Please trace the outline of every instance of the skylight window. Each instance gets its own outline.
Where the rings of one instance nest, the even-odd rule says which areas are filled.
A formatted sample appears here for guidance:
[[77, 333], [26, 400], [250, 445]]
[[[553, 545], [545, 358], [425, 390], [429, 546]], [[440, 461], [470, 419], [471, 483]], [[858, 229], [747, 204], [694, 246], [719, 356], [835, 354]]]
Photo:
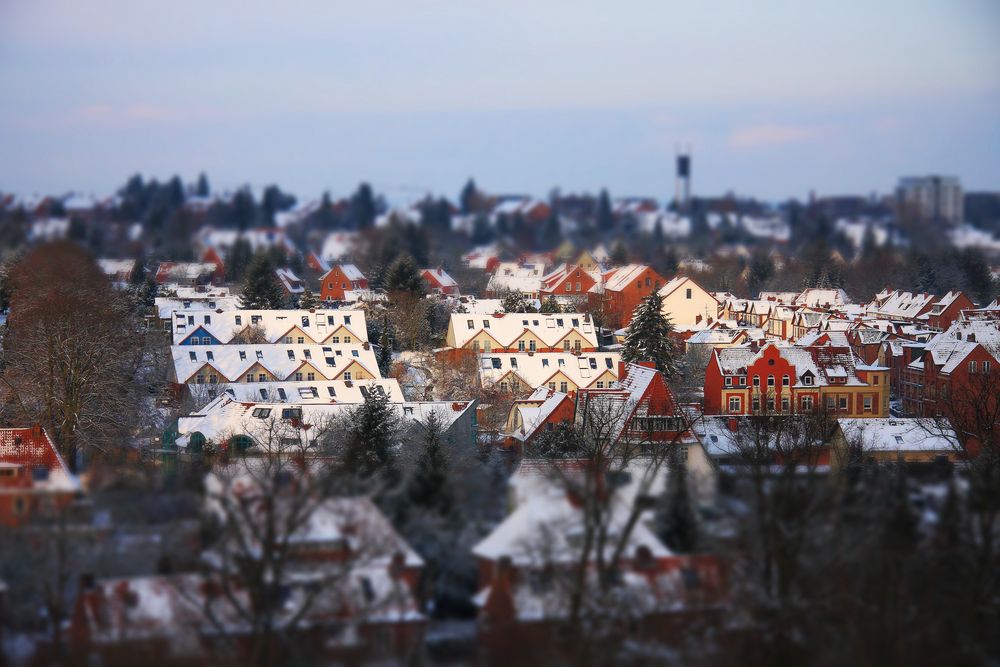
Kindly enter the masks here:
[[191, 361], [197, 361], [197, 359], [196, 352], [192, 351], [190, 352], [189, 353], [189, 357]]
[[212, 351], [206, 351], [206, 354], [207, 360], [212, 361], [214, 360], [214, 355]]
[[289, 360], [294, 360], [295, 358], [294, 350], [288, 350], [287, 352]]

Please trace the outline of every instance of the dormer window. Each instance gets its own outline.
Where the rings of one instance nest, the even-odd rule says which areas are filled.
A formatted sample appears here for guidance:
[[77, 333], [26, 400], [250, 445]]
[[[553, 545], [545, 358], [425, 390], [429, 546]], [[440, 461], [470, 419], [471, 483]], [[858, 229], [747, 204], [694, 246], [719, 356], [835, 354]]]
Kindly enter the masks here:
[[197, 361], [197, 357], [196, 352], [192, 351], [189, 354], [190, 361]]
[[239, 357], [241, 361], [245, 361], [246, 359], [246, 353], [244, 350], [240, 350], [239, 353]]
[[475, 328], [474, 321], [472, 320], [467, 320], [468, 329], [471, 330], [473, 330]]
[[235, 325], [237, 326], [241, 326], [242, 320], [241, 316], [236, 314], [235, 319]]
[[808, 386], [813, 385], [813, 376], [809, 373], [807, 373], [802, 376], [802, 384]]
[[289, 360], [294, 360], [295, 358], [294, 350], [288, 350], [287, 352]]
[[263, 360], [263, 354], [261, 350], [256, 350], [256, 358], [259, 360]]
[[214, 361], [214, 356], [212, 351], [206, 351], [206, 356], [208, 361]]

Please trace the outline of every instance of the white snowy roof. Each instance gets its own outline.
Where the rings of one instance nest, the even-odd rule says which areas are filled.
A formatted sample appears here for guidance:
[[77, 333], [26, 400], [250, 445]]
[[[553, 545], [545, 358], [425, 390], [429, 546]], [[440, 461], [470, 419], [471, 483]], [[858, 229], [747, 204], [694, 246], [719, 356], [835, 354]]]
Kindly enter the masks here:
[[305, 343], [324, 344], [337, 332], [342, 342], [345, 334], [352, 336], [352, 343], [368, 343], [365, 311], [358, 309], [317, 309], [312, 311], [303, 309], [269, 310], [223, 309], [223, 304], [219, 303], [219, 309], [189, 312], [193, 309], [176, 311], [173, 320], [173, 343], [178, 345], [200, 330], [212, 336], [221, 343], [229, 343], [239, 333], [252, 326], [261, 327], [268, 342], [276, 343], [296, 329], [304, 335]]
[[405, 401], [399, 382], [393, 378], [346, 382], [342, 380], [301, 381], [252, 383], [234, 382], [224, 386], [223, 391], [236, 401], [257, 402], [255, 401], [307, 403], [359, 403], [364, 402], [366, 395], [371, 393], [384, 394], [391, 402], [400, 403]]
[[515, 262], [504, 262], [499, 264], [496, 270], [491, 276], [486, 289], [495, 294], [509, 290], [531, 295], [537, 294], [541, 286], [541, 280], [544, 275], [545, 264], [519, 264]]
[[435, 269], [423, 269], [423, 273], [429, 273], [438, 284], [442, 287], [453, 287], [457, 286], [457, 282], [443, 269], [439, 267]]
[[598, 378], [609, 372], [617, 379], [620, 354], [615, 352], [603, 352], [583, 353], [579, 355], [563, 352], [554, 353], [536, 353], [532, 355], [525, 353], [484, 353], [479, 356], [480, 380], [486, 386], [502, 380], [509, 381], [511, 373], [531, 389], [543, 388], [558, 374], [564, 374], [569, 381], [582, 388], [587, 388], [594, 384]]
[[917, 451], [950, 452], [958, 450], [960, 443], [955, 433], [946, 420], [907, 418], [842, 418], [838, 421], [848, 443], [860, 443], [864, 449], [876, 451]]
[[525, 332], [529, 332], [549, 347], [554, 347], [568, 335], [574, 332], [585, 341], [583, 347], [598, 347], [597, 333], [589, 314], [583, 313], [544, 314], [534, 313], [506, 313], [487, 315], [480, 315], [455, 313], [451, 315], [450, 331], [454, 333], [456, 347], [463, 347], [483, 331], [487, 332], [502, 347], [511, 347]]
[[324, 345], [294, 345], [276, 344], [242, 345], [232, 344], [228, 345], [173, 345], [171, 349], [175, 377], [179, 383], [187, 383], [207, 364], [221, 375], [218, 382], [238, 382], [248, 372], [258, 364], [279, 380], [291, 380], [295, 371], [310, 372], [305, 366], [311, 366], [319, 375], [316, 379], [336, 380], [356, 362], [375, 378], [381, 378], [374, 351], [354, 344]]
[[351, 255], [355, 250], [359, 236], [357, 232], [331, 232], [324, 240], [319, 256], [325, 261], [330, 262], [336, 262]]

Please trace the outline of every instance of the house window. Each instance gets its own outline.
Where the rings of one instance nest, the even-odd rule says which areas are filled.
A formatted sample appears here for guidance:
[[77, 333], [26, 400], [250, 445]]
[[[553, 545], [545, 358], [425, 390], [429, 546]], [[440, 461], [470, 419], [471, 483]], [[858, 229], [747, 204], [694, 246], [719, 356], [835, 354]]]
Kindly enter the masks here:
[[803, 396], [800, 402], [802, 411], [811, 411], [813, 408], [813, 396]]
[[790, 401], [789, 397], [785, 396], [782, 399], [781, 408], [782, 412], [787, 413], [790, 411]]
[[508, 391], [508, 384], [505, 380], [504, 382], [501, 382], [500, 387], [502, 393], [507, 393]]
[[352, 372], [350, 371], [346, 371], [343, 376], [344, 380], [344, 381], [348, 382], [352, 381]]
[[478, 341], [473, 341], [473, 346], [472, 348], [475, 353], [478, 353], [480, 349], [480, 346]]
[[242, 325], [241, 324], [241, 317], [240, 315], [236, 315], [235, 318], [235, 324], [238, 326]]
[[[536, 351], [536, 344], [534, 340], [530, 340], [529, 343], [529, 351], [533, 352]], [[489, 344], [487, 341], [487, 345]]]
[[197, 357], [196, 352], [191, 351], [190, 353], [189, 351], [189, 357], [191, 361], [197, 361]]
[[741, 410], [741, 397], [737, 396], [729, 396], [728, 408], [730, 413], [739, 413]]
[[596, 383], [597, 389], [603, 389], [604, 387], [604, 383], [603, 381], [599, 381]]
[[864, 412], [871, 412], [873, 403], [872, 401], [872, 397], [866, 395], [863, 400]]
[[974, 361], [970, 361], [968, 365], [969, 369], [969, 373], [976, 373], [977, 371], [977, 361], [972, 360]]
[[752, 412], [756, 413], [760, 411], [761, 407], [760, 398], [755, 396], [752, 400]]
[[787, 374], [782, 377], [782, 387], [786, 387], [790, 386], [790, 378]]
[[580, 282], [577, 282], [576, 285], [576, 292], [580, 292], [582, 291]]
[[982, 362], [982, 371], [985, 375], [986, 374], [990, 373], [991, 367], [991, 362], [987, 360]]
[[254, 381], [254, 377], [253, 373], [248, 373], [245, 378], [246, 383], [251, 383]]
[[295, 359], [295, 355], [294, 350], [288, 350], [287, 352], [288, 358], [289, 360], [293, 360]]
[[725, 386], [730, 387], [728, 386], [732, 386], [732, 377], [728, 377], [728, 375], [725, 379]]
[[773, 397], [769, 397], [767, 400], [766, 404], [768, 413], [769, 412], [774, 412], [775, 408], [775, 400]]
[[294, 376], [295, 381], [302, 381], [303, 379], [303, 374], [300, 372], [296, 372]]
[[315, 378], [315, 373], [313, 372], [308, 372], [305, 378], [309, 381], [313, 381], [317, 378]]
[[770, 387], [774, 387], [775, 385], [775, 378], [773, 375], [769, 375], [767, 379], [767, 386]]
[[349, 344], [353, 341], [352, 340], [350, 336], [345, 336], [344, 338], [344, 342], [345, 344]]
[[570, 341], [566, 339], [563, 343], [563, 347], [564, 351], [570, 351]]
[[267, 375], [262, 372], [258, 374], [258, 380], [259, 382], [263, 382], [267, 381]]
[[293, 340], [291, 336], [285, 336], [284, 339], [283, 338], [285, 344], [292, 344], [293, 342]]
[[491, 352], [491, 341], [487, 340], [485, 341], [484, 342], [484, 352], [488, 353]]
[[691, 288], [687, 288], [686, 291], [686, 299], [692, 299], [692, 290]]
[[752, 383], [754, 387], [760, 387], [760, 376], [754, 376], [753, 379]]
[[490, 324], [488, 320], [484, 320], [483, 323], [483, 327], [484, 329], [488, 329], [490, 328]]
[[826, 409], [829, 411], [833, 411], [835, 407], [836, 402], [834, 396], [827, 396], [825, 401]]
[[565, 381], [561, 381], [560, 384], [560, 392], [565, 393], [567, 393], [568, 389], [567, 382]]
[[340, 337], [338, 336], [332, 336], [331, 339], [331, 343], [334, 344], [339, 344], [340, 342]]
[[468, 329], [471, 330], [472, 330], [475, 328], [473, 320], [467, 320]]
[[199, 384], [204, 384], [205, 378], [206, 377], [202, 374], [198, 374], [196, 377], [196, 383]]
[[299, 336], [298, 338], [297, 336], [297, 343], [301, 345], [305, 343], [305, 340], [303, 336]]
[[554, 382], [549, 382], [548, 384], [548, 388], [553, 391], [556, 389], [556, 383]]
[[524, 340], [520, 340], [519, 342], [518, 340], [518, 351], [520, 352], [524, 352], [525, 350], [525, 342]]
[[218, 376], [215, 374], [209, 374], [209, 382], [213, 384], [214, 384], [218, 382]]
[[566, 288], [566, 292], [571, 292], [572, 288], [572, 284], [568, 282], [567, 281]]
[[205, 315], [204, 318], [204, 322], [205, 324], [209, 324], [211, 323], [211, 319], [210, 315]]
[[845, 397], [839, 397], [839, 411], [847, 411], [848, 407], [848, 399]]
[[807, 386], [811, 386], [813, 383], [813, 378], [811, 375], [807, 374], [802, 376], [802, 384]]

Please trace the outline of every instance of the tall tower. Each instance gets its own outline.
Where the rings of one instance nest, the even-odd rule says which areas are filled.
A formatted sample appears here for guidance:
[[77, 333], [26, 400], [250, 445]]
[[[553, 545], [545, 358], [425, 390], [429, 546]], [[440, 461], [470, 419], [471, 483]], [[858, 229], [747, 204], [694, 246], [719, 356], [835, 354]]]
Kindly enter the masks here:
[[691, 187], [691, 150], [689, 145], [686, 150], [678, 148], [676, 162], [676, 186], [675, 199], [679, 211], [687, 211], [690, 205]]

